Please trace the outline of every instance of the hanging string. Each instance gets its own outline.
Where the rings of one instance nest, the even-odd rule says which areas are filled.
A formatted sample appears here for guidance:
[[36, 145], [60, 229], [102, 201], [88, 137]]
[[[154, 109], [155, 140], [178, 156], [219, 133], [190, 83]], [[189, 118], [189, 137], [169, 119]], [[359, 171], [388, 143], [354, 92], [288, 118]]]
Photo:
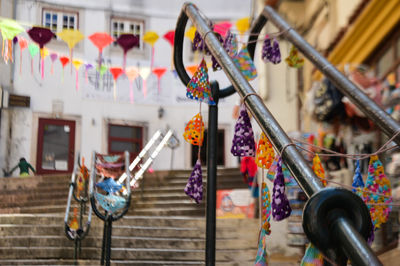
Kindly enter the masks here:
[[[202, 161], [201, 160], [201, 149], [203, 141], [201, 132], [199, 133], [200, 137], [198, 149], [198, 160]], [[201, 117], [200, 125], [201, 125], [203, 121], [202, 121], [203, 119], [201, 113], [201, 104], [202, 102], [200, 101], [199, 109], [200, 119]], [[202, 130], [201, 128], [200, 131]]]

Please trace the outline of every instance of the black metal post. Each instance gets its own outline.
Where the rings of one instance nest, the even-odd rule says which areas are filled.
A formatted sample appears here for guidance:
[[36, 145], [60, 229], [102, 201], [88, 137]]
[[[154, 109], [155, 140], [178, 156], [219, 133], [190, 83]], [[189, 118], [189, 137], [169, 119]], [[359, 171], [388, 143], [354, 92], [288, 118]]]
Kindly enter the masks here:
[[105, 264], [106, 266], [110, 266], [111, 254], [112, 230], [112, 218], [111, 214], [108, 218], [107, 229], [107, 235], [106, 252], [106, 256], [105, 260], [106, 260]]
[[[103, 235], [102, 243], [101, 260], [101, 265], [104, 265], [105, 253], [106, 248], [107, 234], [107, 228], [108, 220], [106, 219], [104, 220]], [[106, 212], [106, 216], [107, 218], [107, 214]]]
[[210, 105], [209, 108], [208, 129], [207, 152], [207, 188], [206, 211], [206, 259], [206, 265], [211, 266], [215, 265], [215, 254], [216, 232], [216, 196], [217, 160], [217, 156], [218, 112], [218, 95], [219, 87], [217, 82], [213, 82], [211, 85], [212, 94], [216, 105]]

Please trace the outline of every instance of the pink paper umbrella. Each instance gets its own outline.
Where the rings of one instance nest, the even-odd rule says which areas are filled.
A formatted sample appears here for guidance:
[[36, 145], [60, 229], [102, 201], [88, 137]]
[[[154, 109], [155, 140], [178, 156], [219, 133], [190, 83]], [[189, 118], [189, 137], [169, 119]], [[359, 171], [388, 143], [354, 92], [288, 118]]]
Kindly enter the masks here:
[[221, 22], [214, 25], [214, 31], [218, 33], [224, 38], [225, 38], [228, 31], [232, 26], [233, 25], [229, 22], [228, 22], [224, 21], [226, 22]]
[[43, 49], [45, 44], [46, 44], [51, 41], [54, 36], [55, 36], [53, 32], [49, 29], [41, 27], [37, 27], [35, 26], [28, 30], [28, 34], [32, 40], [38, 44], [40, 48], [41, 62], [41, 74], [42, 80], [44, 77], [44, 51]]
[[130, 67], [126, 69], [125, 73], [129, 80], [130, 92], [130, 103], [133, 104], [134, 102], [134, 95], [133, 88], [132, 84], [135, 79], [139, 76], [139, 71], [137, 67]]
[[25, 38], [21, 37], [19, 37], [18, 40], [19, 45], [20, 49], [20, 74], [22, 74], [22, 54], [23, 50], [25, 50], [28, 46], [27, 40]]
[[56, 53], [51, 53], [50, 56], [52, 62], [51, 67], [51, 74], [55, 73], [54, 72], [54, 63], [57, 58], [58, 58], [58, 54]]
[[93, 34], [88, 37], [97, 48], [98, 48], [99, 52], [99, 56], [98, 69], [101, 69], [102, 53], [103, 49], [109, 45], [114, 41], [114, 38], [109, 35], [109, 34], [102, 32], [98, 32]]
[[59, 59], [62, 65], [63, 70], [62, 71], [62, 83], [64, 80], [64, 70], [66, 65], [70, 62], [69, 57], [64, 56], [60, 56], [62, 57], [59, 57]]
[[172, 49], [171, 56], [172, 57], [171, 60], [171, 69], [175, 68], [174, 67], [173, 62], [173, 52], [174, 42], [175, 32], [174, 30], [170, 30], [172, 31], [168, 31], [165, 35], [164, 33], [163, 38], [168, 42], [169, 42], [172, 48], [170, 49]]
[[160, 81], [163, 75], [166, 73], [167, 69], [168, 68], [162, 67], [157, 67], [159, 68], [155, 68], [151, 71], [157, 76], [158, 84], [158, 94], [160, 94], [161, 89], [160, 85]]
[[112, 75], [114, 80], [114, 101], [115, 101], [117, 96], [116, 91], [116, 82], [118, 78], [119, 77], [120, 77], [123, 72], [123, 69], [120, 67], [113, 67], [109, 68], [109, 70]]
[[124, 53], [123, 58], [123, 69], [125, 72], [126, 64], [126, 60], [127, 52], [134, 47], [139, 47], [139, 37], [138, 35], [130, 34], [121, 34], [117, 40], [118, 45], [122, 48]]

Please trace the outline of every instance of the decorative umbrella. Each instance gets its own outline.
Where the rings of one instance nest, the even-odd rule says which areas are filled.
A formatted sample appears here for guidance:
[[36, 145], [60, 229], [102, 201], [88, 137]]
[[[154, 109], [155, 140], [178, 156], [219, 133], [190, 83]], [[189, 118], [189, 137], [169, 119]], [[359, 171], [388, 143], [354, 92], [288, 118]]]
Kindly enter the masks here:
[[51, 67], [51, 74], [55, 73], [54, 72], [54, 63], [57, 58], [58, 58], [58, 54], [56, 53], [51, 53], [50, 56], [52, 62]]
[[[74, 29], [63, 29], [62, 31], [57, 33], [58, 36], [65, 42], [66, 42], [70, 50], [70, 61], [74, 62], [73, 61], [72, 57], [73, 53], [73, 49], [77, 43], [84, 39], [85, 36], [78, 30]], [[71, 66], [71, 74], [72, 72], [72, 64]]]
[[39, 53], [39, 47], [35, 44], [31, 43], [28, 45], [28, 49], [30, 53], [31, 57], [31, 73], [33, 76], [33, 57], [37, 54]]
[[[18, 24], [15, 20], [9, 19], [2, 19], [0, 22], [0, 28], [3, 41], [2, 48], [2, 55], [6, 64], [10, 58], [12, 62], [13, 61], [12, 56], [12, 40], [13, 40], [15, 36], [24, 31], [24, 28]], [[7, 45], [5, 46], [6, 41]]]
[[93, 65], [89, 63], [86, 63], [85, 66], [85, 82], [88, 83], [88, 70], [93, 68]]
[[147, 95], [147, 79], [151, 73], [151, 68], [145, 67], [141, 67], [139, 70], [139, 74], [142, 78], [143, 82], [143, 93], [145, 99]]
[[129, 80], [130, 92], [130, 101], [132, 105], [134, 101], [134, 94], [132, 84], [135, 79], [139, 76], [139, 71], [137, 67], [129, 67], [125, 72], [125, 73]]
[[224, 38], [225, 38], [227, 33], [232, 26], [232, 23], [225, 21], [226, 22], [222, 22], [215, 24], [213, 30], [218, 33]]
[[159, 37], [157, 33], [153, 31], [148, 31], [150, 32], [146, 32], [143, 37], [143, 41], [151, 45], [152, 49], [151, 54], [151, 67], [150, 67], [152, 70], [154, 63], [154, 45], [156, 41], [157, 41]]
[[109, 70], [113, 77], [114, 83], [114, 92], [113, 90], [114, 101], [115, 101], [117, 96], [116, 91], [116, 84], [117, 80], [124, 71], [123, 70], [121, 67], [113, 67], [109, 68]]
[[166, 73], [167, 69], [166, 67], [157, 67], [159, 68], [155, 68], [151, 71], [157, 76], [158, 84], [158, 93], [160, 94], [161, 89], [160, 84], [161, 79], [164, 74]]
[[44, 45], [51, 41], [54, 36], [54, 34], [51, 30], [47, 28], [39, 27], [36, 26], [28, 30], [28, 34], [33, 41], [38, 44], [40, 48], [41, 64], [41, 74], [42, 80], [44, 77], [44, 50], [43, 52]]
[[25, 38], [21, 37], [18, 39], [20, 50], [20, 74], [22, 74], [22, 51], [26, 49], [28, 46], [27, 40]]
[[191, 41], [192, 42], [193, 42], [195, 35], [196, 31], [196, 27], [192, 26], [185, 32], [185, 37], [189, 38]]
[[190, 65], [192, 66], [187, 66], [186, 69], [187, 70], [191, 73], [192, 77], [196, 72], [197, 68], [198, 70], [198, 65]]
[[93, 34], [88, 37], [97, 48], [98, 48], [99, 52], [99, 56], [98, 69], [102, 70], [101, 69], [102, 61], [102, 52], [104, 48], [111, 44], [114, 40], [114, 38], [109, 35], [109, 34], [101, 32], [98, 32]]
[[172, 49], [171, 56], [171, 69], [175, 68], [174, 67], [173, 62], [173, 54], [174, 40], [175, 32], [174, 30], [170, 30], [172, 31], [168, 31], [165, 35], [164, 33], [163, 38], [169, 43], [170, 43]]
[[250, 18], [248, 17], [244, 17], [244, 18], [237, 20], [236, 24], [236, 28], [239, 32], [241, 36], [250, 28]]
[[76, 78], [76, 91], [80, 90], [79, 89], [79, 84], [78, 75], [79, 69], [83, 63], [83, 61], [78, 59], [74, 59], [72, 60], [72, 64], [75, 68]]
[[61, 63], [63, 68], [62, 73], [62, 83], [64, 80], [64, 71], [65, 67], [70, 61], [68, 57], [64, 56], [60, 57], [59, 58], [59, 59]]
[[139, 47], [139, 37], [138, 35], [130, 34], [121, 34], [116, 41], [121, 48], [122, 48], [124, 53], [123, 58], [123, 68], [124, 72], [126, 68], [126, 60], [127, 52], [134, 47]]

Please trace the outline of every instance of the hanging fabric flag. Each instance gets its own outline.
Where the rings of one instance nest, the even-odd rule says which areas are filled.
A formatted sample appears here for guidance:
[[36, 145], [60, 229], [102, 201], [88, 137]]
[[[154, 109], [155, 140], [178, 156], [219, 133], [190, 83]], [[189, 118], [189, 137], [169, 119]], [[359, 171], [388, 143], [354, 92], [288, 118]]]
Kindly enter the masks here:
[[295, 46], [293, 45], [290, 50], [289, 56], [285, 59], [286, 63], [291, 67], [295, 68], [299, 68], [303, 66], [304, 64], [304, 58], [301, 58], [299, 54], [299, 52]]
[[122, 189], [122, 185], [117, 183], [113, 178], [106, 178], [101, 182], [96, 184], [96, 186], [100, 188], [106, 192], [109, 193], [114, 193], [119, 191]]
[[5, 62], [6, 63], [8, 63], [9, 58], [13, 62], [12, 53], [12, 40], [13, 40], [15, 36], [24, 31], [24, 28], [18, 24], [15, 20], [9, 19], [2, 19], [0, 22], [0, 29], [3, 41], [2, 46], [2, 55]]
[[160, 82], [163, 75], [166, 73], [167, 69], [168, 68], [162, 67], [157, 67], [159, 68], [154, 68], [152, 72], [157, 76], [158, 90], [158, 94], [160, 94], [161, 90]]
[[241, 71], [247, 80], [250, 81], [256, 78], [257, 76], [257, 72], [254, 64], [247, 49], [246, 45], [243, 45], [243, 46], [240, 52], [234, 57], [234, 61], [236, 65]]
[[[381, 224], [387, 222], [391, 208], [390, 203], [392, 203], [391, 185], [389, 180], [384, 173], [383, 166], [377, 155], [373, 155], [370, 159], [369, 165], [368, 174], [365, 186], [364, 200], [369, 208], [373, 225], [375, 229], [380, 228]], [[369, 193], [371, 192], [376, 194]]]
[[74, 59], [72, 62], [72, 64], [75, 68], [76, 80], [76, 91], [80, 90], [79, 89], [79, 82], [78, 78], [79, 74], [78, 76], [79, 69], [83, 63], [83, 61], [78, 59]]
[[126, 199], [120, 196], [113, 195], [111, 194], [106, 196], [96, 192], [95, 195], [96, 200], [98, 201], [102, 208], [111, 214], [125, 207], [126, 201]]
[[272, 46], [271, 44], [271, 40], [269, 36], [267, 35], [266, 35], [262, 49], [262, 59], [264, 62], [268, 62], [268, 61], [274, 64], [277, 64], [281, 62], [281, 55], [278, 41], [274, 38]]
[[271, 204], [270, 193], [268, 187], [264, 181], [262, 184], [262, 229], [265, 230], [266, 234], [268, 235], [271, 233], [270, 226], [271, 206]]
[[314, 172], [319, 178], [325, 188], [327, 186], [327, 182], [325, 176], [325, 172], [323, 168], [322, 164], [318, 155], [319, 154], [315, 154], [313, 161], [312, 168]]
[[123, 69], [119, 67], [110, 67], [109, 70], [113, 77], [114, 82], [114, 86], [113, 93], [114, 101], [116, 101], [117, 96], [116, 87], [117, 79], [121, 76], [119, 75], [123, 74]]
[[29, 36], [34, 42], [38, 44], [40, 48], [41, 64], [41, 74], [42, 80], [44, 77], [44, 53], [43, 51], [44, 45], [51, 41], [54, 36], [55, 36], [53, 32], [50, 29], [41, 27], [34, 27], [27, 31]]
[[265, 230], [261, 229], [260, 232], [259, 236], [259, 240], [258, 249], [254, 266], [266, 266], [268, 265], [267, 260], [268, 257], [266, 249], [266, 234]]
[[303, 266], [323, 266], [324, 264], [323, 256], [321, 252], [310, 242], [303, 257], [300, 265]]
[[[62, 31], [57, 33], [58, 36], [65, 42], [66, 42], [69, 48], [70, 52], [70, 61], [73, 62], [73, 49], [76, 45], [78, 43], [82, 40], [83, 40], [85, 36], [78, 30], [74, 29], [63, 29]], [[71, 74], [72, 72], [72, 64], [71, 66]]]
[[69, 58], [65, 56], [61, 56], [60, 58], [59, 56], [59, 59], [62, 65], [62, 83], [64, 80], [64, 70], [66, 65], [70, 62]]
[[253, 131], [249, 116], [247, 112], [246, 108], [243, 103], [239, 112], [239, 116], [237, 121], [235, 125], [235, 131], [232, 143], [231, 153], [235, 156], [246, 157], [244, 156], [254, 157], [256, 152], [255, 147], [255, 143]]
[[194, 199], [198, 205], [201, 201], [203, 197], [203, 191], [202, 176], [201, 163], [200, 159], [198, 159], [195, 165], [190, 177], [189, 178], [185, 188], [184, 191], [190, 198]]
[[143, 85], [143, 93], [145, 99], [147, 96], [147, 79], [151, 73], [151, 68], [147, 67], [140, 67], [139, 71], [139, 75], [142, 77]]
[[98, 32], [93, 34], [88, 37], [94, 45], [98, 48], [99, 52], [98, 65], [98, 69], [101, 70], [102, 62], [102, 53], [104, 48], [111, 44], [114, 40], [115, 39], [108, 34], [109, 33]]
[[238, 52], [238, 46], [237, 42], [236, 35], [228, 31], [228, 32], [223, 44], [224, 49], [227, 51], [228, 55], [232, 58], [236, 57], [236, 56]]
[[272, 182], [274, 182], [275, 177], [278, 164], [278, 162], [280, 159], [279, 155], [276, 155], [272, 164], [269, 169], [267, 173], [267, 178]]
[[282, 171], [282, 163], [279, 159], [278, 163], [276, 175], [274, 182], [272, 201], [272, 213], [274, 220], [279, 221], [280, 221], [290, 216], [291, 212], [292, 211], [285, 193], [285, 186], [284, 179]]
[[202, 121], [202, 117], [200, 113], [198, 113], [188, 122], [185, 128], [185, 130], [183, 134], [184, 139], [189, 143], [193, 145], [200, 146], [202, 146], [204, 135], [204, 122]]
[[133, 48], [135, 47], [139, 47], [140, 46], [139, 35], [130, 34], [126, 34], [124, 33], [119, 36], [116, 42], [117, 42], [119, 46], [123, 49], [123, 70], [125, 73], [126, 67], [126, 62], [127, 52]]
[[220, 22], [214, 25], [214, 29], [213, 27], [214, 32], [218, 33], [219, 34], [224, 38], [226, 38], [227, 34], [232, 26], [232, 23], [231, 23], [227, 21], [223, 21], [225, 22]]
[[134, 102], [134, 97], [133, 84], [132, 84], [135, 79], [139, 76], [139, 70], [135, 67], [130, 67], [126, 69], [125, 73], [128, 78], [129, 82], [130, 90], [130, 103], [133, 104]]
[[187, 92], [186, 96], [191, 99], [207, 103], [210, 105], [215, 105], [215, 103], [211, 94], [211, 89], [208, 76], [208, 71], [204, 58], [203, 58], [195, 73], [187, 86]]
[[157, 33], [153, 31], [149, 31], [145, 33], [143, 37], [143, 41], [151, 45], [151, 67], [150, 67], [152, 70], [154, 63], [154, 55], [155, 49], [154, 51], [154, 46], [159, 37]]
[[264, 133], [265, 132], [262, 132], [257, 146], [256, 155], [256, 160], [257, 166], [265, 169], [269, 169], [271, 166], [275, 157], [274, 150], [271, 143]]
[[57, 61], [58, 55], [57, 53], [50, 53], [50, 58], [52, 63], [51, 64], [51, 74], [55, 73], [54, 72], [54, 63], [56, 59]]
[[33, 76], [33, 57], [37, 54], [39, 53], [39, 48], [36, 44], [32, 43], [31, 42], [28, 46], [28, 49], [30, 53], [31, 57], [31, 73]]
[[93, 65], [89, 63], [86, 63], [85, 66], [85, 82], [88, 83], [88, 70], [93, 68]]
[[352, 191], [355, 192], [359, 190], [359, 189], [362, 190], [365, 186], [365, 184], [364, 184], [360, 168], [360, 163], [358, 159], [356, 162], [356, 166], [355, 173], [353, 179], [352, 187], [353, 187]]
[[171, 69], [174, 69], [173, 58], [173, 53], [174, 55], [173, 51], [174, 43], [175, 32], [174, 30], [170, 30], [172, 31], [168, 31], [165, 35], [164, 33], [163, 37], [171, 46], [172, 51], [171, 52]]
[[20, 50], [20, 74], [22, 74], [22, 54], [23, 50], [25, 50], [28, 46], [27, 40], [25, 38], [21, 37], [18, 38], [18, 39]]

